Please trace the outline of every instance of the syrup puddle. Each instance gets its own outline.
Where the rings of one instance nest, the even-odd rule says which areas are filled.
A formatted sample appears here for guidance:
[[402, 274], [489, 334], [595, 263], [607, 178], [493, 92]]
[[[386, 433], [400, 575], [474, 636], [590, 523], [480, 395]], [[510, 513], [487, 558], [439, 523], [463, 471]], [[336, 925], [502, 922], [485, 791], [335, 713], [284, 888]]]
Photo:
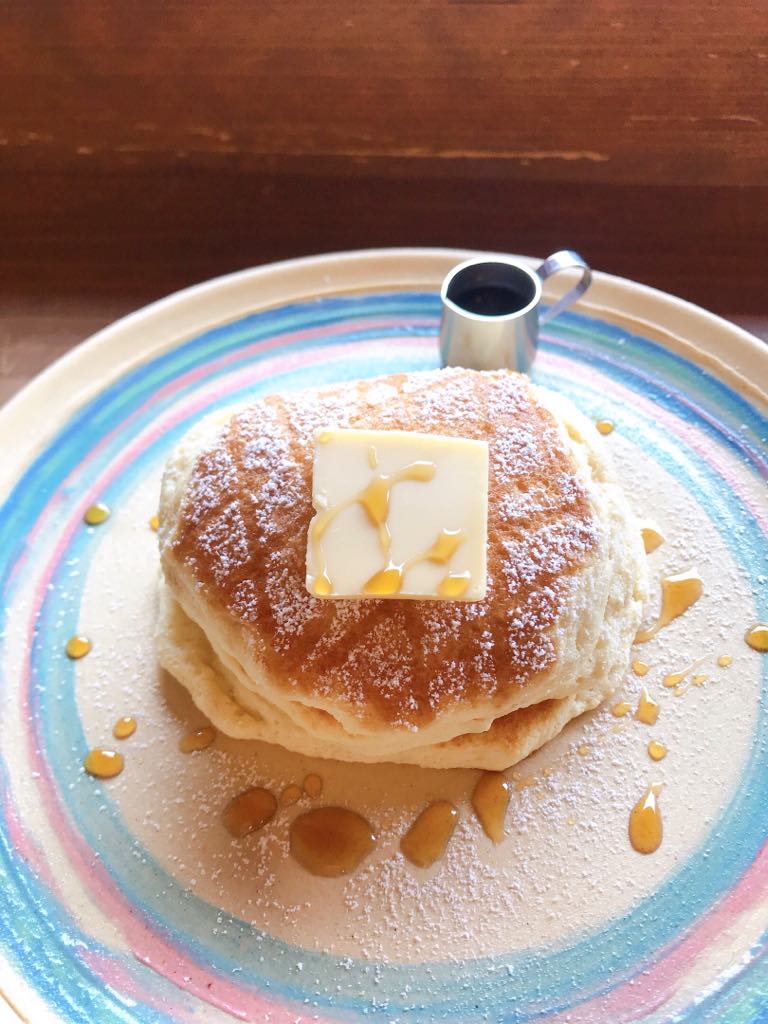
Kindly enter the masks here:
[[472, 805], [479, 820], [487, 836], [495, 843], [501, 842], [504, 837], [504, 820], [510, 798], [510, 787], [504, 775], [499, 772], [487, 772], [482, 775], [476, 785], [472, 795]]
[[339, 807], [322, 807], [299, 815], [292, 823], [290, 829], [290, 852], [300, 865], [314, 875], [324, 877], [337, 877], [351, 873], [374, 848], [376, 837], [370, 824], [360, 815], [348, 809]]
[[451, 802], [441, 800], [428, 805], [418, 816], [400, 842], [400, 848], [405, 857], [416, 866], [424, 868], [429, 867], [442, 857], [458, 820], [458, 812]]

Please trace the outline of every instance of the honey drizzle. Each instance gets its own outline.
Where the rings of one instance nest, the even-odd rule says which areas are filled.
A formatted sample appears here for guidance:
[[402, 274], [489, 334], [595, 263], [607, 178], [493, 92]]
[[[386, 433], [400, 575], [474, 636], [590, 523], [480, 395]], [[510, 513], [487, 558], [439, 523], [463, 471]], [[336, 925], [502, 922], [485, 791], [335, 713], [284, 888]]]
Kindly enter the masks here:
[[277, 800], [269, 790], [261, 787], [251, 787], [234, 797], [227, 805], [222, 815], [222, 821], [229, 834], [236, 838], [242, 838], [249, 834], [262, 828], [274, 817], [277, 809]]
[[[406, 572], [416, 564], [426, 561], [446, 565], [465, 538], [462, 530], [441, 530], [434, 544], [426, 551], [399, 565], [393, 563], [391, 557], [392, 539], [388, 524], [391, 491], [396, 483], [404, 481], [430, 482], [433, 478], [437, 468], [433, 462], [417, 461], [392, 474], [378, 474], [359, 494], [332, 508], [319, 511], [311, 524], [311, 536], [316, 558], [314, 593], [324, 598], [334, 591], [323, 556], [321, 541], [325, 532], [340, 513], [357, 503], [362, 506], [371, 525], [377, 530], [385, 566], [363, 585], [363, 592], [371, 596], [385, 597], [400, 593]], [[437, 592], [441, 597], [458, 598], [465, 593], [471, 582], [470, 572], [448, 574], [438, 585]], [[372, 444], [367, 451], [370, 469], [378, 468], [378, 452]], [[321, 443], [328, 439], [325, 431], [317, 439]]]
[[659, 847], [663, 837], [663, 830], [661, 814], [657, 799], [662, 787], [658, 784], [651, 784], [632, 810], [629, 819], [629, 838], [633, 849], [642, 854], [653, 854]]
[[[397, 566], [389, 560], [386, 566], [364, 584], [362, 592], [375, 596], [389, 596], [400, 592], [406, 572], [418, 563], [426, 561], [444, 565], [448, 562], [464, 539], [465, 535], [463, 531], [442, 529], [435, 542], [426, 552], [417, 555]], [[462, 573], [449, 573], [438, 585], [437, 591], [440, 596], [449, 597], [459, 597], [466, 591], [472, 579], [469, 571]]]
[[639, 677], [644, 677], [649, 672], [650, 668], [648, 664], [638, 660], [632, 660], [631, 667], [634, 674]]
[[151, 516], [148, 522], [149, 527], [153, 532], [157, 532], [159, 528], [159, 518], [156, 514]]
[[693, 671], [707, 660], [703, 657], [696, 660], [680, 671], [666, 674], [663, 679], [663, 685], [667, 688], [672, 688], [676, 687]]
[[728, 667], [732, 664], [733, 658], [729, 655], [725, 654], [721, 655], [717, 658], [717, 665], [720, 667]]
[[337, 877], [351, 873], [374, 848], [376, 837], [369, 823], [359, 814], [342, 807], [322, 807], [307, 812], [295, 818], [290, 827], [290, 850], [293, 857], [311, 874], [323, 877]]
[[284, 806], [291, 806], [298, 802], [304, 793], [301, 787], [295, 784], [290, 784], [281, 792], [281, 801]]
[[701, 673], [693, 676], [689, 683], [683, 685], [679, 685], [675, 688], [674, 693], [676, 697], [684, 695], [692, 687], [698, 687], [703, 685], [708, 681], [709, 677], [706, 673]]
[[700, 577], [692, 573], [683, 573], [663, 578], [661, 582], [662, 592], [662, 602], [660, 614], [655, 622], [647, 628], [638, 632], [635, 638], [635, 643], [642, 643], [651, 639], [663, 628], [686, 611], [700, 598], [703, 591], [703, 582]]
[[663, 685], [669, 689], [674, 689], [675, 696], [681, 696], [689, 690], [691, 686], [701, 686], [709, 677], [705, 674], [698, 674], [694, 675], [690, 682], [685, 685], [682, 685], [686, 678], [706, 661], [706, 657], [701, 657], [690, 664], [683, 669], [677, 672], [669, 673], [663, 677]]
[[83, 517], [84, 522], [90, 526], [94, 526], [102, 524], [110, 517], [111, 511], [107, 505], [102, 503], [95, 503], [86, 510]]
[[441, 800], [432, 803], [422, 810], [400, 842], [400, 849], [404, 856], [417, 867], [425, 868], [429, 867], [442, 857], [458, 820], [458, 811], [449, 801]]
[[135, 718], [131, 716], [126, 716], [117, 720], [112, 731], [114, 737], [121, 740], [128, 738], [134, 734], [137, 727], [137, 723]]
[[437, 588], [438, 595], [445, 598], [453, 599], [460, 598], [467, 590], [471, 581], [471, 575], [469, 571], [461, 573], [449, 573], [439, 584]]
[[748, 646], [759, 653], [768, 653], [768, 624], [763, 623], [759, 623], [749, 629], [746, 633], [744, 639]]
[[504, 775], [499, 772], [486, 772], [481, 775], [474, 789], [472, 796], [472, 805], [478, 819], [488, 837], [495, 843], [500, 843], [504, 836], [504, 820], [510, 798], [510, 787]]
[[217, 732], [215, 728], [211, 726], [207, 726], [189, 733], [179, 740], [179, 750], [185, 754], [204, 750], [211, 746], [216, 738]]
[[[326, 530], [341, 513], [355, 504], [360, 504], [365, 512], [369, 522], [377, 531], [381, 548], [385, 561], [384, 574], [391, 565], [390, 553], [392, 537], [387, 523], [392, 488], [399, 482], [410, 481], [428, 482], [433, 479], [436, 471], [436, 464], [426, 461], [417, 461], [392, 474], [378, 474], [361, 492], [334, 507], [317, 511], [310, 528], [316, 564], [315, 593], [323, 597], [332, 592], [332, 586], [323, 554], [321, 541]], [[318, 436], [319, 443], [327, 441], [327, 431]], [[384, 593], [396, 593], [387, 589]], [[376, 579], [379, 573], [369, 583]]]
[[91, 641], [87, 637], [80, 635], [75, 635], [69, 639], [65, 647], [65, 652], [68, 658], [72, 660], [78, 660], [85, 656], [91, 651], [92, 647]]
[[121, 773], [124, 767], [124, 760], [122, 754], [103, 748], [94, 748], [86, 756], [83, 763], [85, 771], [92, 776], [102, 779], [112, 778]]
[[635, 714], [635, 718], [644, 724], [649, 725], [655, 724], [658, 719], [660, 711], [660, 705], [651, 698], [647, 688], [643, 687]]
[[615, 429], [613, 421], [602, 419], [597, 421], [596, 422], [596, 429], [601, 435], [606, 436], [612, 433]]
[[612, 716], [619, 718], [623, 717], [630, 713], [632, 709], [630, 704], [626, 701], [615, 704], [611, 709]]

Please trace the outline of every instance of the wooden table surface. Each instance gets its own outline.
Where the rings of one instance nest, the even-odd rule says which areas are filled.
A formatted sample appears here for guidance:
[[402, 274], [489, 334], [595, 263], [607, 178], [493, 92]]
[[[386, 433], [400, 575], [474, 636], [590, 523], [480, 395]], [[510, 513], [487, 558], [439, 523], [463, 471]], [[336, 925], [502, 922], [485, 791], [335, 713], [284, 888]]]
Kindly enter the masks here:
[[620, 3], [615, 0], [430, 0], [277, 4], [264, 0], [64, 3], [40, 0], [0, 10], [0, 402], [73, 344], [121, 314], [194, 281], [273, 259], [338, 249], [387, 245], [456, 245], [544, 255], [557, 248], [576, 247], [597, 268], [639, 280], [700, 303], [768, 339], [768, 19], [764, 0]]

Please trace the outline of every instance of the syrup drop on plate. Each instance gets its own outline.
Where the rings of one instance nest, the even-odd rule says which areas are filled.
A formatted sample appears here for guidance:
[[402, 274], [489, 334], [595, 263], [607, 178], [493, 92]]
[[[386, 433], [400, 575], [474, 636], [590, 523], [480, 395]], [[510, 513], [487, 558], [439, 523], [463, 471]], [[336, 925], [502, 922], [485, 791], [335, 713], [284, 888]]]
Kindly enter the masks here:
[[499, 843], [504, 837], [504, 820], [510, 798], [510, 786], [502, 772], [485, 772], [478, 781], [472, 795], [472, 804], [476, 814], [487, 836], [495, 843]]
[[652, 524], [646, 523], [641, 526], [641, 534], [646, 554], [650, 554], [663, 544], [665, 539], [659, 530]]
[[323, 793], [323, 780], [318, 774], [310, 773], [305, 778], [303, 784], [303, 790], [305, 794], [311, 798], [317, 798]]
[[428, 805], [417, 817], [401, 841], [400, 848], [405, 857], [416, 866], [425, 868], [430, 866], [442, 857], [458, 820], [458, 812], [450, 802], [442, 800]]
[[207, 726], [187, 734], [179, 742], [179, 750], [183, 753], [190, 753], [204, 750], [211, 746], [216, 738], [217, 732], [215, 728], [211, 726]]
[[632, 809], [629, 820], [629, 836], [632, 847], [640, 854], [653, 854], [659, 847], [663, 837], [663, 831], [662, 820], [657, 798], [661, 791], [661, 786], [653, 783]]
[[274, 817], [277, 809], [277, 800], [269, 790], [259, 787], [251, 787], [233, 798], [226, 807], [222, 815], [222, 820], [227, 831], [235, 838], [242, 838], [249, 834], [262, 828]]
[[83, 765], [87, 773], [98, 778], [105, 779], [112, 778], [121, 773], [124, 767], [124, 760], [121, 754], [107, 749], [99, 748], [93, 748], [84, 759]]
[[113, 728], [113, 736], [118, 739], [125, 739], [133, 735], [137, 727], [136, 719], [130, 716], [126, 716], [118, 719]]
[[290, 827], [290, 852], [300, 865], [314, 875], [324, 877], [335, 877], [350, 874], [374, 848], [376, 837], [369, 823], [359, 814], [342, 807], [322, 807], [304, 813], [295, 818]]
[[83, 519], [87, 525], [94, 526], [104, 523], [109, 517], [111, 513], [110, 508], [105, 504], [97, 503], [90, 506], [84, 514]]
[[768, 653], [768, 624], [757, 624], [748, 630], [745, 635], [745, 640], [748, 646], [760, 653]]
[[644, 724], [651, 725], [655, 724], [659, 716], [660, 710], [660, 705], [650, 697], [647, 688], [643, 687], [635, 715], [635, 718]]
[[88, 654], [92, 648], [91, 640], [81, 635], [77, 635], [70, 638], [65, 647], [65, 652], [68, 657], [73, 660], [78, 660]]

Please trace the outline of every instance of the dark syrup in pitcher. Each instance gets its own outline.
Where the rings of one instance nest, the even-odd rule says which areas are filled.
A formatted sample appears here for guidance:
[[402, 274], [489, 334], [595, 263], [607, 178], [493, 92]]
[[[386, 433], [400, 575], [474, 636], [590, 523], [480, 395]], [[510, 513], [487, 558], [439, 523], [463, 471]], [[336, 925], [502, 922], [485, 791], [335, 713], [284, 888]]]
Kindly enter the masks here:
[[473, 314], [485, 316], [504, 316], [518, 312], [528, 306], [534, 296], [530, 293], [513, 287], [487, 284], [489, 285], [477, 285], [461, 290], [450, 296], [453, 302], [462, 309]]

